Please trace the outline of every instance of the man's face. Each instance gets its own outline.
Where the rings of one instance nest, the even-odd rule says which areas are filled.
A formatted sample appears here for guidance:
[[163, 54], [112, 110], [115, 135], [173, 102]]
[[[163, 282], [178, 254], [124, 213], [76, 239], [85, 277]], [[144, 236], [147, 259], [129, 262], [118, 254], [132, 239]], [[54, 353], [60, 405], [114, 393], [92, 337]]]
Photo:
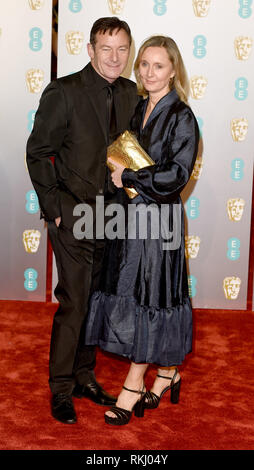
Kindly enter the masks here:
[[122, 28], [120, 31], [114, 30], [111, 36], [108, 30], [105, 34], [101, 33], [97, 33], [95, 47], [88, 43], [88, 53], [91, 59], [91, 62], [96, 71], [106, 80], [111, 83], [117, 79], [125, 69], [129, 58], [130, 48], [129, 38], [126, 32]]

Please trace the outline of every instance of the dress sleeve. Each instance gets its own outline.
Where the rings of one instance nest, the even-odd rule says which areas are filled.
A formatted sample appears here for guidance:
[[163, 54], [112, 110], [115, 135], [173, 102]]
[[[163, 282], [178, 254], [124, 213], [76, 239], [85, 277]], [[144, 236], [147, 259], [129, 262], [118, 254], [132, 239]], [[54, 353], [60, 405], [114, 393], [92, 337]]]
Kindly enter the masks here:
[[41, 97], [40, 102], [35, 118], [33, 129], [27, 143], [27, 163], [29, 174], [38, 197], [42, 213], [46, 220], [53, 220], [60, 215], [59, 191], [58, 184], [53, 163], [50, 158], [57, 155], [62, 145], [67, 128], [67, 119], [66, 104], [64, 94], [62, 89], [56, 81], [54, 81], [46, 87]]
[[197, 154], [199, 137], [198, 125], [193, 113], [189, 110], [182, 115], [178, 116], [177, 122], [168, 139], [169, 157], [166, 162], [157, 164], [135, 171], [128, 169], [123, 170], [122, 181], [124, 187], [134, 187], [147, 203], [153, 202], [162, 203], [169, 203], [174, 202], [181, 192], [188, 181], [192, 172]]

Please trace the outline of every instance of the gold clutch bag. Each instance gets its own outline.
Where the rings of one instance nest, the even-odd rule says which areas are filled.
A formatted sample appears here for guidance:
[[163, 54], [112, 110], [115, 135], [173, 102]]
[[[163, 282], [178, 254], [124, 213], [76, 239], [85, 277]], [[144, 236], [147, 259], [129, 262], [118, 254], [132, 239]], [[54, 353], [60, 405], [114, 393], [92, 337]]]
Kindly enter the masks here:
[[[125, 131], [108, 147], [107, 152], [107, 165], [111, 172], [115, 170], [114, 164], [108, 161], [109, 157], [116, 162], [122, 164], [127, 168], [136, 171], [147, 166], [150, 166], [154, 164], [154, 162], [139, 144], [136, 138], [133, 134], [128, 131]], [[132, 199], [138, 195], [137, 191], [133, 188], [124, 188], [129, 197]]]

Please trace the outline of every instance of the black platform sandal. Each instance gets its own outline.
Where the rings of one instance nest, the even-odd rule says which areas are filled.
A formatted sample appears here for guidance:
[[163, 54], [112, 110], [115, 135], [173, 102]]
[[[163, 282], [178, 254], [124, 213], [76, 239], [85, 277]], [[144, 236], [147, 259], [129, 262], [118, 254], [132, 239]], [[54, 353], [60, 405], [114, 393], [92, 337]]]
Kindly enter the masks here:
[[140, 418], [144, 416], [144, 404], [145, 406], [144, 399], [145, 394], [144, 390], [144, 386], [143, 385], [142, 391], [138, 391], [129, 389], [127, 387], [123, 386], [124, 389], [131, 392], [136, 393], [141, 395], [141, 397], [136, 403], [132, 409], [131, 411], [116, 406], [112, 406], [109, 411], [113, 412], [116, 416], [117, 417], [111, 417], [105, 414], [105, 421], [107, 424], [118, 425], [123, 425], [128, 424], [134, 411], [135, 416], [139, 418]]
[[170, 385], [165, 388], [161, 393], [160, 396], [159, 396], [154, 393], [150, 391], [147, 391], [144, 397], [144, 407], [147, 409], [154, 409], [158, 407], [161, 399], [164, 394], [169, 390], [171, 390], [171, 403], [173, 404], [177, 404], [179, 400], [180, 389], [181, 383], [181, 377], [176, 383], [175, 381], [178, 371], [177, 367], [173, 376], [174, 377], [161, 376], [163, 375], [157, 374], [157, 377], [163, 378], [171, 381]]

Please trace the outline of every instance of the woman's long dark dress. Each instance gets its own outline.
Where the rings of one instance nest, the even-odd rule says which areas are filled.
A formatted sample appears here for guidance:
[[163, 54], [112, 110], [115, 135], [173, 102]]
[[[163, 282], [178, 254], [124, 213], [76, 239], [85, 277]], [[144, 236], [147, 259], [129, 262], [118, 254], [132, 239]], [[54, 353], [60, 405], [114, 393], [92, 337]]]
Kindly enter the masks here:
[[[159, 206], [169, 204], [170, 219], [168, 224], [172, 229], [172, 212], [173, 204], [180, 204], [181, 217], [180, 234], [180, 248], [172, 250], [162, 249], [162, 238], [132, 239], [119, 239], [107, 241], [100, 289], [92, 295], [87, 323], [85, 344], [98, 345], [104, 350], [124, 356], [137, 363], [153, 363], [161, 366], [180, 365], [192, 348], [192, 310], [189, 298], [185, 257], [184, 218], [180, 193], [188, 181], [194, 166], [198, 145], [199, 133], [196, 120], [190, 108], [179, 100], [177, 93], [173, 90], [161, 99], [154, 108], [143, 129], [142, 125], [148, 100], [142, 100], [138, 105], [131, 126], [141, 145], [154, 161], [155, 165], [136, 171], [125, 169], [122, 176], [123, 186], [134, 187], [140, 195], [133, 199], [125, 198], [125, 209], [127, 214], [127, 204], [155, 204]], [[131, 228], [133, 223], [129, 220]]]

